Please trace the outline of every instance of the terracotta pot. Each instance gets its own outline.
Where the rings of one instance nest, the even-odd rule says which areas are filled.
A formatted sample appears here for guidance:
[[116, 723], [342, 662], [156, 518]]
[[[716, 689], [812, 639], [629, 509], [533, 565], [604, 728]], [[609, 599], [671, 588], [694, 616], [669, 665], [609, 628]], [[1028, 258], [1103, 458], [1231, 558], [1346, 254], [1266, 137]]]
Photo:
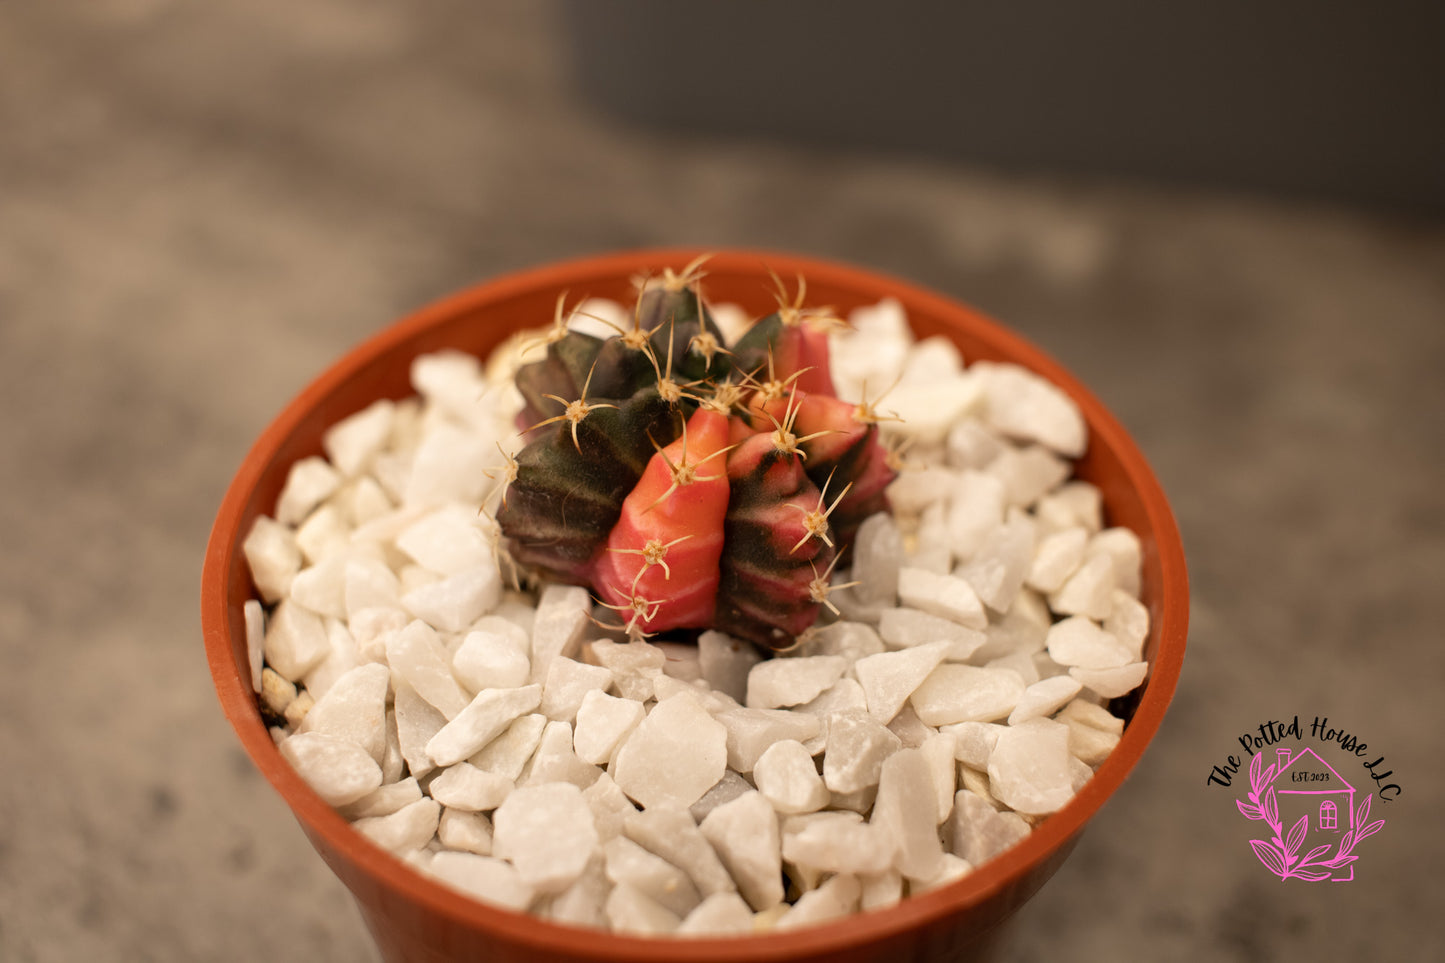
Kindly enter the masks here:
[[452, 347], [485, 356], [511, 332], [548, 323], [559, 291], [625, 299], [634, 273], [684, 265], [699, 252], [670, 250], [617, 254], [557, 264], [496, 279], [427, 307], [371, 338], [327, 370], [284, 410], [251, 448], [224, 499], [208, 546], [202, 584], [202, 622], [209, 663], [223, 708], [255, 764], [284, 798], [320, 855], [352, 891], [385, 959], [392, 961], [691, 961], [939, 961], [983, 958], [1005, 920], [1038, 890], [1064, 860], [1087, 822], [1124, 781], [1158, 729], [1177, 682], [1186, 642], [1188, 591], [1182, 543], [1165, 497], [1145, 461], [1122, 427], [1076, 379], [1032, 345], [965, 306], [901, 281], [852, 267], [788, 255], [757, 252], [723, 252], [710, 259], [704, 293], [711, 301], [733, 301], [760, 315], [773, 308], [766, 268], [788, 279], [801, 272], [808, 280], [809, 300], [845, 311], [889, 297], [899, 299], [919, 337], [941, 333], [955, 341], [967, 359], [1011, 360], [1052, 380], [1076, 400], [1089, 423], [1090, 445], [1076, 472], [1102, 489], [1107, 522], [1133, 528], [1143, 544], [1142, 598], [1153, 620], [1145, 652], [1153, 667], [1149, 679], [1124, 708], [1130, 718], [1118, 747], [1076, 797], [1021, 843], [959, 881], [888, 908], [802, 931], [737, 939], [685, 940], [629, 938], [559, 925], [474, 902], [413, 870], [355, 833], [283, 760], [267, 732], [252, 695], [241, 608], [254, 591], [240, 546], [256, 515], [272, 512], [291, 462], [320, 452], [323, 429], [381, 397], [409, 396], [408, 367], [415, 355]]

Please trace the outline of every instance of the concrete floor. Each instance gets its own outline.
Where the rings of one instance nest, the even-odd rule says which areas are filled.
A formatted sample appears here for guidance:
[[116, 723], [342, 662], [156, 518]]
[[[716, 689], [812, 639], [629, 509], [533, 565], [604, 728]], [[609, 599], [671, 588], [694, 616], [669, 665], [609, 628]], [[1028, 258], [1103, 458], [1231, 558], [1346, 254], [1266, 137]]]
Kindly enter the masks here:
[[[347, 894], [310, 850], [277, 796], [252, 770], [218, 711], [202, 655], [197, 618], [200, 557], [220, 495], [252, 439], [295, 392], [340, 352], [411, 307], [503, 270], [598, 250], [676, 243], [790, 249], [859, 262], [928, 283], [1006, 320], [1079, 373], [1133, 431], [1172, 498], [1186, 541], [1194, 589], [1190, 653], [1169, 720], [1128, 786], [1097, 819], [1065, 868], [1020, 915], [1005, 960], [1445, 959], [1438, 912], [1445, 841], [1437, 698], [1445, 679], [1440, 581], [1444, 573], [1445, 227], [1340, 210], [1198, 193], [991, 174], [945, 165], [625, 130], [587, 112], [568, 91], [555, 14], [548, 3], [96, 0], [85, 4], [8, 4], [0, 12], [0, 532], [0, 761], [0, 960], [17, 961], [369, 960], [375, 956]], [[1207, 776], [1261, 721], [1325, 715], [1378, 749], [1401, 789], [1346, 886], [1275, 881], [1249, 853], [1249, 824]]]

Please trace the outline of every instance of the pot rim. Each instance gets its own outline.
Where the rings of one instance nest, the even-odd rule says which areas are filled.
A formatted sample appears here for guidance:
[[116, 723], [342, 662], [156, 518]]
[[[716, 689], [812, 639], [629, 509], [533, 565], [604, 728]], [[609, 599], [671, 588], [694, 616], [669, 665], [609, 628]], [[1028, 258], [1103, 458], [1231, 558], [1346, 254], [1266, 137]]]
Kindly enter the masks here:
[[542, 953], [580, 953], [607, 961], [738, 960], [760, 961], [839, 951], [886, 938], [977, 906], [1012, 886], [1073, 840], [1133, 769], [1157, 731], [1177, 685], [1187, 637], [1188, 583], [1182, 540], [1166, 498], [1146, 460], [1120, 423], [1080, 381], [1029, 341], [964, 304], [895, 276], [813, 257], [756, 249], [732, 249], [714, 253], [708, 265], [717, 272], [766, 275], [764, 268], [858, 291], [872, 300], [895, 297], [911, 318], [918, 313], [959, 322], [1016, 362], [1050, 380], [1080, 405], [1092, 439], [1103, 439], [1119, 460], [1152, 526], [1160, 565], [1160, 616], [1150, 628], [1159, 641], [1142, 696], [1115, 749], [1065, 807], [1042, 821], [1027, 838], [958, 880], [879, 910], [856, 913], [825, 926], [743, 937], [702, 939], [643, 938], [566, 925], [485, 904], [435, 881], [365, 839], [314, 792], [284, 760], [261, 719], [251, 688], [233, 657], [228, 587], [242, 558], [240, 529], [261, 477], [310, 410], [369, 363], [444, 320], [536, 289], [586, 291], [587, 285], [666, 265], [679, 267], [707, 251], [691, 248], [660, 248], [576, 258], [498, 276], [433, 302], [375, 333], [332, 364], [287, 404], [247, 452], [223, 499], [206, 549], [201, 586], [202, 629], [212, 676], [222, 708], [254, 764], [281, 795], [298, 821], [386, 888], [466, 927], [483, 929]]

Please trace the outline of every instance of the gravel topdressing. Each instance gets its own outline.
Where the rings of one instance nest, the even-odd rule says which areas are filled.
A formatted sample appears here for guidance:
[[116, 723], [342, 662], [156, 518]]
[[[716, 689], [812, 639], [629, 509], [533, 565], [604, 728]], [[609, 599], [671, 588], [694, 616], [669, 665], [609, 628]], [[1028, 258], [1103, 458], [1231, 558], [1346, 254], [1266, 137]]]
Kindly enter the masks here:
[[[1103, 527], [1100, 492], [1070, 475], [1087, 442], [1083, 418], [1064, 393], [1021, 367], [963, 360], [946, 339], [914, 340], [897, 303], [856, 310], [830, 346], [837, 393], [898, 416], [882, 425], [903, 466], [888, 495], [893, 511], [868, 518], [856, 535], [850, 570], [835, 572], [824, 615], [793, 649], [773, 658], [713, 630], [692, 644], [627, 638], [611, 612], [578, 586], [529, 584], [507, 559], [493, 518], [510, 456], [524, 443], [515, 431], [517, 339], [486, 362], [453, 352], [418, 358], [411, 371], [417, 398], [377, 402], [328, 430], [324, 457], [296, 462], [271, 517], [259, 517], [243, 546], [260, 598], [245, 605], [253, 680], [280, 751], [314, 789], [374, 843], [474, 898], [561, 922], [648, 935], [743, 934], [808, 926], [855, 911], [879, 908], [963, 876], [1015, 843], [1070, 800], [1119, 741], [1124, 723], [1104, 706], [1143, 683], [1148, 616], [1139, 599], [1140, 544], [1130, 530]], [[736, 308], [715, 309], [730, 342], [746, 320]], [[621, 306], [592, 300], [584, 312], [623, 321]]]

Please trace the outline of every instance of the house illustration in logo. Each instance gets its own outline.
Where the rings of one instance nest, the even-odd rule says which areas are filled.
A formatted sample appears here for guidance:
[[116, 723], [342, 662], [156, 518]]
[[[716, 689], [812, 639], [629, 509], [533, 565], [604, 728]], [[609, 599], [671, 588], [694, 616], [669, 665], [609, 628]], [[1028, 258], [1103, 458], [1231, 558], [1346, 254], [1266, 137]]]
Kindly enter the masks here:
[[[1276, 752], [1276, 773], [1267, 785], [1274, 787], [1281, 825], [1290, 827], [1303, 815], [1306, 819], [1306, 835], [1299, 851], [1306, 851], [1326, 843], [1334, 850], [1345, 832], [1355, 829], [1355, 789], [1309, 747], [1295, 754], [1289, 748], [1278, 748]], [[1334, 870], [1329, 878], [1334, 881], [1348, 881], [1354, 878], [1352, 861]]]

